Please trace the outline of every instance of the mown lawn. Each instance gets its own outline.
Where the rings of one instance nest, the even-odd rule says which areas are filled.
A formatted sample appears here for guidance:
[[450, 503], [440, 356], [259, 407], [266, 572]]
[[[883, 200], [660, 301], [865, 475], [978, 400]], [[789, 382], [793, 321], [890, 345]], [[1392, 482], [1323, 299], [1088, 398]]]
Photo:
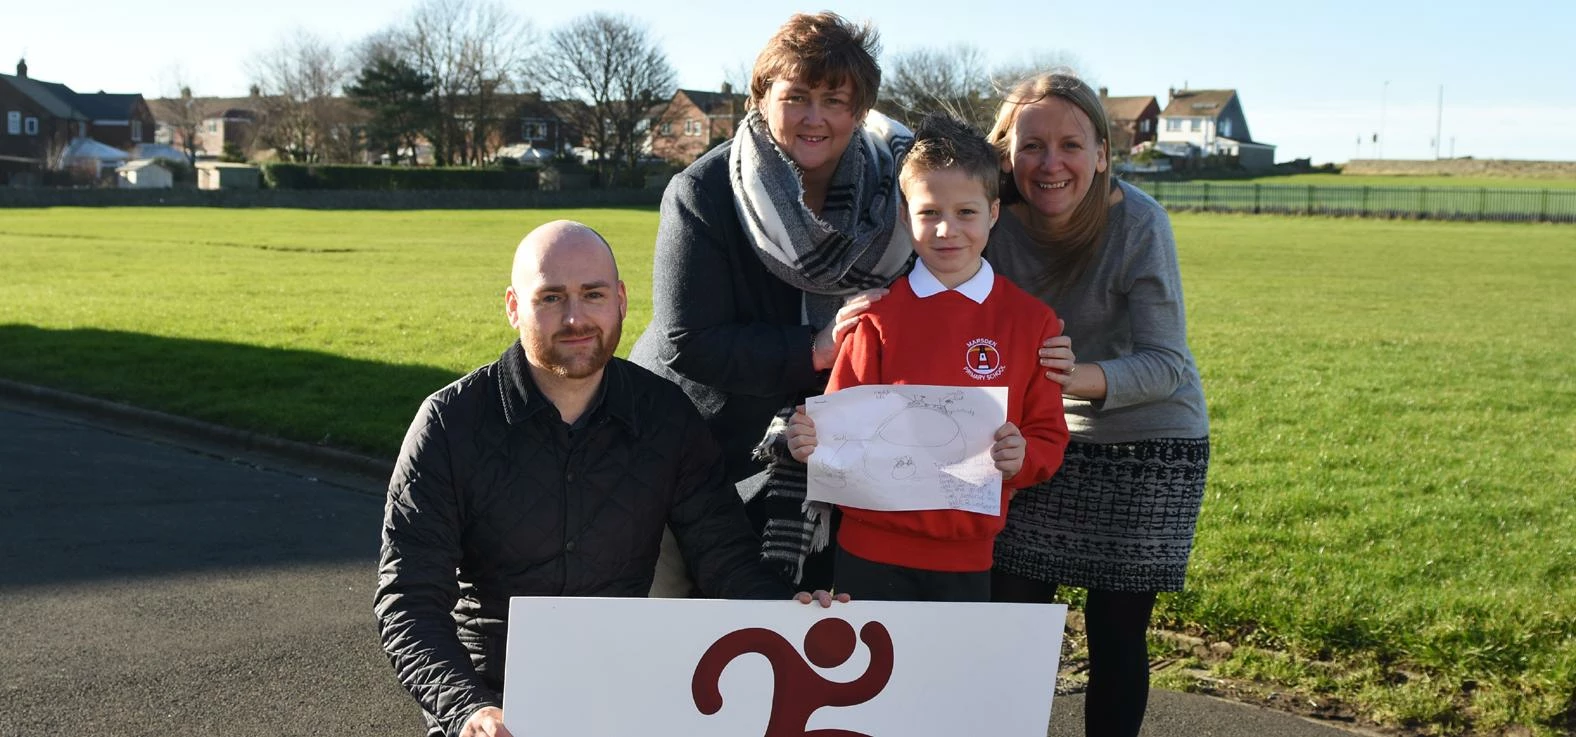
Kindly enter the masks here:
[[[1210, 399], [1214, 460], [1187, 593], [1161, 598], [1163, 623], [1246, 646], [1216, 670], [1355, 704], [1375, 718], [1453, 734], [1519, 726], [1544, 735], [1576, 731], [1576, 305], [1576, 227], [1184, 214], [1175, 219], [1186, 283], [1191, 335]], [[640, 210], [424, 212], [342, 212], [151, 208], [0, 210], [0, 375], [305, 440], [391, 456], [419, 399], [473, 366], [492, 360], [511, 338], [500, 304], [513, 245], [532, 226], [557, 217], [578, 218], [602, 230], [618, 252], [633, 302], [624, 352], [649, 318], [649, 273], [656, 214]]]
[[1344, 187], [1401, 187], [1405, 188], [1430, 187], [1507, 189], [1536, 190], [1542, 189], [1561, 190], [1576, 190], [1576, 177], [1556, 178], [1489, 176], [1411, 175], [1367, 175], [1332, 173], [1308, 173], [1282, 176], [1267, 176], [1236, 180], [1214, 180], [1222, 183], [1233, 182], [1306, 186], [1310, 185]]

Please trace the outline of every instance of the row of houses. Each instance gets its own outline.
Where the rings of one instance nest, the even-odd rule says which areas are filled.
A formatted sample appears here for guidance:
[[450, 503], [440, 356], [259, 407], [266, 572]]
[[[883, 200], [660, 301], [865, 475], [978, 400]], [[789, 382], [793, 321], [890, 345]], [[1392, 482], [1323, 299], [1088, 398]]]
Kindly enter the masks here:
[[[267, 102], [255, 87], [247, 97], [190, 97], [145, 99], [141, 94], [79, 93], [64, 85], [30, 77], [25, 60], [18, 62], [15, 75], [0, 74], [0, 114], [5, 115], [5, 127], [0, 129], [0, 185], [22, 186], [39, 183], [42, 173], [77, 168], [106, 178], [116, 167], [157, 157], [179, 162], [189, 151], [198, 162], [232, 158], [254, 161], [271, 159], [272, 153], [258, 144]], [[718, 142], [731, 136], [746, 110], [746, 98], [724, 85], [720, 92], [677, 89], [670, 101], [653, 109], [648, 128], [647, 155], [681, 165], [689, 163]], [[530, 163], [561, 154], [584, 153], [585, 139], [573, 121], [582, 118], [579, 102], [544, 100], [536, 93], [509, 96], [490, 142], [493, 157]], [[335, 98], [334, 115], [351, 138], [361, 138], [369, 114], [342, 98]], [[389, 160], [388, 153], [362, 145], [354, 163], [376, 164]], [[431, 150], [418, 145], [418, 151], [400, 153], [430, 164]]]
[[[726, 82], [720, 92], [677, 89], [671, 99], [651, 110], [645, 153], [650, 157], [685, 166], [720, 141], [732, 136], [746, 109], [746, 96], [734, 93]], [[583, 102], [544, 99], [538, 93], [506, 95], [490, 144], [494, 159], [510, 159], [528, 165], [562, 153], [587, 158], [585, 137], [575, 121], [585, 118]], [[156, 112], [190, 105], [204, 111], [190, 146], [199, 159], [220, 157], [237, 150], [247, 160], [265, 159], [268, 152], [257, 147], [257, 128], [263, 115], [264, 101], [255, 90], [246, 98], [194, 98], [186, 100], [155, 99], [152, 106]], [[156, 123], [155, 140], [185, 150], [185, 131], [163, 118]], [[349, 122], [350, 135], [359, 135], [368, 114], [343, 100], [335, 118]], [[369, 148], [362, 150], [359, 163], [386, 163], [391, 157], [385, 152]], [[418, 150], [399, 152], [424, 164], [432, 161], [430, 148], [418, 144]]]
[[[0, 74], [0, 112], [5, 118], [0, 133], [0, 185], [36, 184], [44, 171], [97, 167], [97, 175], [135, 160], [162, 157], [181, 161], [189, 150], [198, 161], [239, 158], [253, 161], [271, 159], [272, 152], [259, 148], [258, 134], [267, 102], [254, 86], [249, 96], [236, 98], [190, 97], [145, 100], [141, 94], [79, 93], [62, 84], [41, 81], [29, 76], [25, 60], [17, 63], [15, 76]], [[1134, 154], [1152, 151], [1182, 160], [1227, 155], [1249, 170], [1273, 167], [1275, 146], [1253, 140], [1236, 90], [1170, 90], [1163, 109], [1155, 97], [1113, 97], [1102, 87], [1099, 95], [1112, 124], [1112, 151]], [[677, 89], [668, 101], [651, 109], [645, 152], [649, 157], [684, 166], [733, 134], [746, 112], [748, 99], [725, 83], [719, 91]], [[504, 158], [528, 164], [558, 155], [585, 154], [585, 139], [575, 124], [580, 102], [547, 100], [529, 92], [507, 98], [489, 144], [492, 159]], [[343, 98], [335, 98], [335, 115], [351, 140], [363, 141], [367, 113]], [[391, 157], [364, 143], [356, 149], [355, 162], [380, 164]], [[432, 155], [419, 149], [401, 153], [428, 164]]]

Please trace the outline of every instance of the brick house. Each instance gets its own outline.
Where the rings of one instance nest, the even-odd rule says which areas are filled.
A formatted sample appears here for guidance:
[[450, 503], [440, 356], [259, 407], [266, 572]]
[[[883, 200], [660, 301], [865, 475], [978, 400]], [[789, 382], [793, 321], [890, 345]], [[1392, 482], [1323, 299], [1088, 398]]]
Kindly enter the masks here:
[[720, 92], [679, 89], [653, 121], [650, 139], [651, 154], [680, 165], [688, 165], [719, 143], [732, 137], [746, 112], [747, 96], [733, 92], [730, 84], [724, 83]]
[[1110, 148], [1113, 156], [1122, 156], [1131, 152], [1135, 147], [1156, 139], [1160, 109], [1155, 96], [1110, 97], [1108, 88], [1100, 87], [1099, 98], [1110, 125]]
[[155, 119], [141, 94], [78, 93], [63, 84], [41, 81], [29, 76], [25, 59], [17, 62], [15, 75], [0, 74], [0, 183], [37, 182], [39, 172], [61, 168], [61, 153], [72, 140], [86, 137], [125, 151], [132, 151], [138, 144], [154, 142]]
[[513, 113], [501, 130], [501, 143], [506, 146], [514, 144], [528, 144], [534, 148], [556, 154], [566, 152], [583, 144], [583, 137], [573, 121], [575, 112], [566, 108], [573, 105], [585, 106], [575, 101], [559, 101], [543, 100], [539, 93], [518, 94]]
[[155, 141], [170, 145], [183, 151], [187, 149], [187, 137], [192, 136], [193, 143], [190, 147], [196, 158], [211, 159], [222, 157], [228, 147], [249, 158], [254, 155], [257, 124], [261, 114], [262, 100], [254, 87], [252, 96], [233, 98], [209, 97], [192, 97], [186, 89], [182, 97], [153, 99], [149, 103], [157, 117]]

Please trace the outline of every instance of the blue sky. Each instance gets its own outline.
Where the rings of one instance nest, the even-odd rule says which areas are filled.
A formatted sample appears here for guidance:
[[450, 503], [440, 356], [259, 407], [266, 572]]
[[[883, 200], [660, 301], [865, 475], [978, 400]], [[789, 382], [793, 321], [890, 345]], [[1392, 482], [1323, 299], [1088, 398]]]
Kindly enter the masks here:
[[[1458, 4], [1387, 1], [1282, 4], [1278, 2], [1120, 3], [975, 0], [957, 5], [901, 0], [809, 5], [762, 0], [705, 0], [668, 4], [619, 0], [548, 3], [501, 0], [542, 33], [592, 9], [621, 13], [646, 23], [668, 53], [683, 87], [710, 89], [751, 62], [765, 40], [792, 12], [825, 8], [877, 24], [886, 56], [917, 48], [969, 43], [984, 50], [993, 65], [1058, 51], [1080, 60], [1080, 72], [1115, 95], [1155, 95], [1163, 104], [1168, 87], [1237, 88], [1255, 139], [1277, 144], [1279, 161], [1308, 156], [1318, 163], [1381, 153], [1367, 140], [1383, 126], [1383, 155], [1388, 158], [1432, 158], [1440, 86], [1444, 87], [1442, 154], [1488, 158], [1576, 160], [1576, 62], [1571, 62], [1576, 3], [1558, 0]], [[405, 18], [416, 0], [273, 0], [267, 3], [75, 0], [68, 2], [9, 2], [0, 16], [0, 68], [9, 73], [16, 57], [27, 56], [31, 77], [68, 84], [78, 91], [140, 92], [152, 98], [164, 94], [170, 68], [179, 63], [199, 95], [239, 95], [247, 89], [246, 60], [300, 27], [345, 46]]]

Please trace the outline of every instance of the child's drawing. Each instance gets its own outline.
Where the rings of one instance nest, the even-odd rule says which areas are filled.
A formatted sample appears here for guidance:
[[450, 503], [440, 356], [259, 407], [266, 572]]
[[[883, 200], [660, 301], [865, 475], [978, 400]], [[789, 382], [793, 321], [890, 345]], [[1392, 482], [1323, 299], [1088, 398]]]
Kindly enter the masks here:
[[808, 401], [807, 408], [816, 424], [819, 444], [810, 464], [810, 498], [870, 509], [999, 509], [1000, 476], [988, 458], [994, 430], [1005, 421], [1005, 392], [991, 388], [890, 385], [854, 387]]

